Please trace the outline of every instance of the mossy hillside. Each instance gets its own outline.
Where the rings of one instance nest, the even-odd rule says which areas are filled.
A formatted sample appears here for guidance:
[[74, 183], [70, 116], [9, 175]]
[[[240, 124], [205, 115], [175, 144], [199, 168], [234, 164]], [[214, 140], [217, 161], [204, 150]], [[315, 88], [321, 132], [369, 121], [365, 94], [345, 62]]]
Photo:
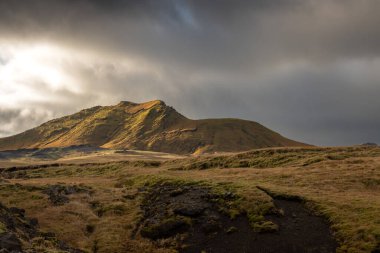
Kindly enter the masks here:
[[255, 148], [278, 146], [306, 146], [304, 144], [287, 139], [256, 122], [234, 119], [215, 119], [193, 120], [186, 118], [171, 107], [158, 100], [138, 104], [127, 102], [123, 102], [113, 106], [94, 107], [72, 115], [53, 120], [18, 135], [0, 139], [0, 150], [27, 148], [65, 147], [75, 145], [89, 145], [110, 148], [121, 148], [147, 150], [183, 154], [224, 151], [230, 152], [248, 150]]

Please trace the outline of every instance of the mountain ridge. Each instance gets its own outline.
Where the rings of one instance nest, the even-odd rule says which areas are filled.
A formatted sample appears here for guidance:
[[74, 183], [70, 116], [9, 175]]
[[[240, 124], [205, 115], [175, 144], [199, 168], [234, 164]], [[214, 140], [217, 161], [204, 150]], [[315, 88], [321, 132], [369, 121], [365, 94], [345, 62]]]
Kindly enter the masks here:
[[244, 151], [256, 148], [294, 146], [307, 146], [305, 144], [288, 139], [256, 122], [240, 119], [227, 118], [217, 119], [205, 119], [195, 120], [187, 118], [160, 100], [154, 100], [143, 103], [137, 103], [126, 101], [122, 101], [115, 105], [107, 106], [95, 106], [70, 115], [48, 121], [39, 126], [10, 137], [0, 138], [0, 150], [8, 150], [26, 148], [37, 148], [64, 147], [76, 145], [86, 145], [117, 149], [134, 149], [183, 154], [194, 154], [216, 152], [227, 152]]

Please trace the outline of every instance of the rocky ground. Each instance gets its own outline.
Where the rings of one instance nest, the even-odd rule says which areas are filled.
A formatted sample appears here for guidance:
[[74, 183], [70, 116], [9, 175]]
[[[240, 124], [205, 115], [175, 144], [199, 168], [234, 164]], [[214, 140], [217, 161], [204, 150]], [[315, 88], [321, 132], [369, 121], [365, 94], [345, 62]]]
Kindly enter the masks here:
[[335, 252], [337, 245], [331, 234], [328, 224], [324, 219], [313, 215], [303, 207], [302, 203], [296, 200], [274, 200], [276, 208], [268, 212], [267, 220], [261, 223], [262, 229], [258, 230], [251, 226], [246, 214], [231, 215], [229, 208], [233, 202], [238, 200], [239, 196], [232, 192], [215, 193], [209, 187], [195, 184], [180, 184], [165, 182], [151, 187], [148, 191], [141, 207], [143, 211], [143, 217], [141, 221], [139, 230], [141, 235], [152, 240], [158, 240], [166, 238], [172, 238], [166, 241], [166, 247], [171, 246], [177, 248], [179, 252], [187, 253], [212, 252], [224, 253], [231, 252], [248, 252], [320, 253], [329, 253]]
[[38, 228], [38, 220], [34, 218], [30, 219], [25, 216], [25, 211], [26, 210], [14, 207], [8, 208], [0, 203], [0, 253], [29, 253], [46, 252], [47, 249], [51, 252], [81, 253], [83, 251], [70, 247], [65, 243], [57, 239], [53, 233], [48, 233], [40, 232]]

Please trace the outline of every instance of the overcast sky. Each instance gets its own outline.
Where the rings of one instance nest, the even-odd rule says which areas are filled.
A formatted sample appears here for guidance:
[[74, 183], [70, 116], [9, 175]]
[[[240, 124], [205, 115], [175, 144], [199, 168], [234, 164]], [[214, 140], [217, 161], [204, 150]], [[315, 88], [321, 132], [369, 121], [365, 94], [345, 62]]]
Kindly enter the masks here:
[[348, 145], [380, 141], [380, 1], [375, 0], [194, 0], [36, 0], [0, 0], [0, 136], [8, 136], [38, 125], [47, 120], [93, 106], [115, 104], [122, 100], [138, 102], [161, 99], [189, 118], [233, 117], [257, 121], [289, 138], [317, 145]]

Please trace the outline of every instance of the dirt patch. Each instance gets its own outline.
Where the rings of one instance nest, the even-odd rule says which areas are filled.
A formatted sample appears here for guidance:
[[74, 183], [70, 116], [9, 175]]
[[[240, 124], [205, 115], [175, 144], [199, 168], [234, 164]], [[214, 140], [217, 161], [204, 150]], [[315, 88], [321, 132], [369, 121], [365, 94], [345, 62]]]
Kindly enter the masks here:
[[165, 246], [170, 242], [170, 246], [183, 253], [215, 252], [219, 253], [230, 252], [262, 252], [269, 253], [273, 252], [294, 253], [326, 253], [335, 252], [337, 245], [331, 235], [328, 224], [320, 217], [312, 216], [299, 201], [279, 200], [273, 200], [279, 212], [266, 216], [267, 222], [274, 225], [274, 229], [263, 230], [259, 233], [252, 229], [246, 215], [239, 215], [232, 220], [225, 212], [226, 206], [223, 206], [223, 199], [227, 204], [231, 200], [238, 199], [237, 195], [231, 192], [221, 193], [216, 193], [208, 186], [192, 184], [184, 185], [166, 183], [151, 187], [146, 196], [141, 206], [143, 214], [138, 230], [142, 236], [157, 242], [157, 245], [162, 245], [162, 239], [167, 238]]

